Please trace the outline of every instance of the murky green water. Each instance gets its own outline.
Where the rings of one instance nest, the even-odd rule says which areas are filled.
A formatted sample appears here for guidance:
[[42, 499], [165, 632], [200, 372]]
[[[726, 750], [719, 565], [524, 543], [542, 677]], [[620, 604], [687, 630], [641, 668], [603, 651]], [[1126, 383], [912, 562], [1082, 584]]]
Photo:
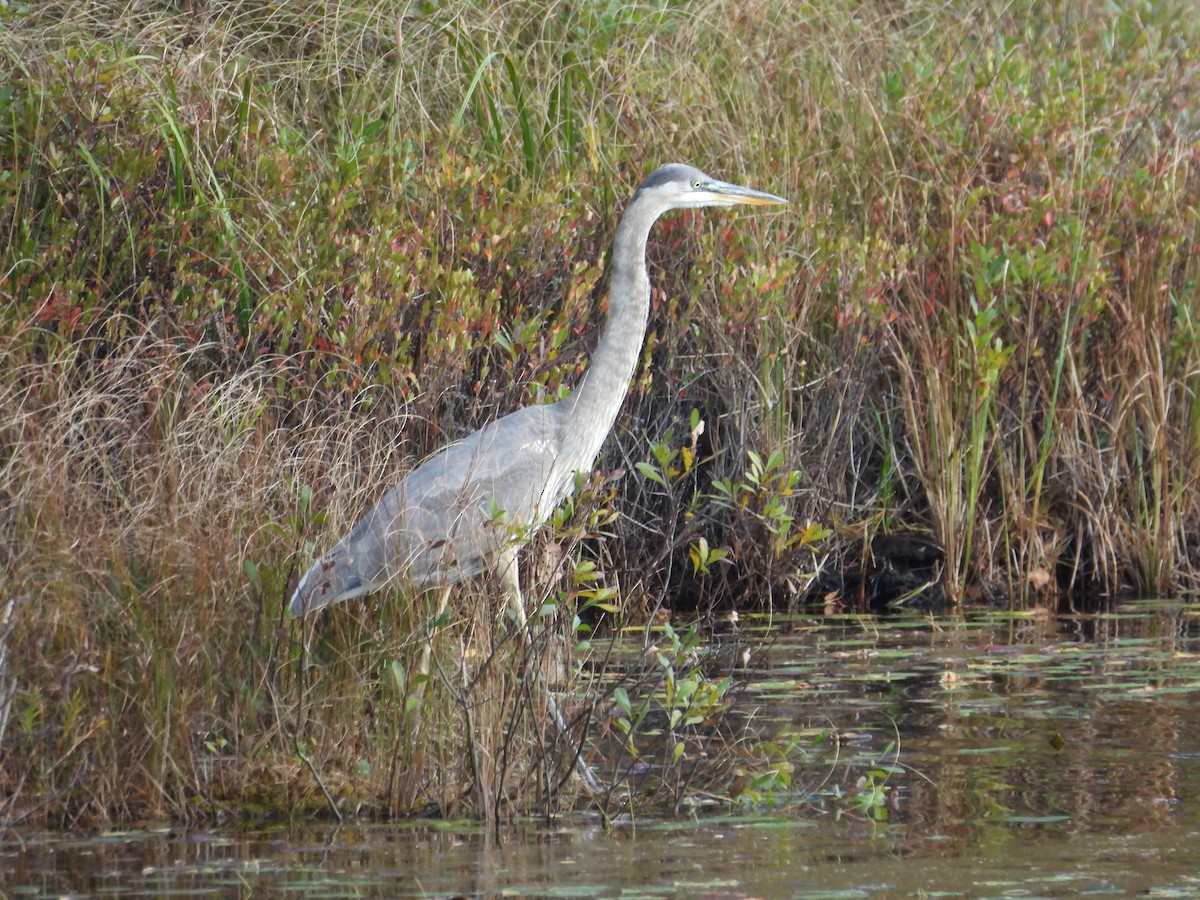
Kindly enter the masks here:
[[737, 675], [747, 687], [739, 706], [760, 731], [799, 742], [793, 789], [771, 809], [673, 822], [642, 821], [607, 831], [592, 819], [512, 826], [495, 842], [470, 829], [427, 825], [284, 829], [247, 834], [150, 831], [82, 839], [32, 834], [4, 835], [0, 843], [0, 891], [12, 896], [223, 893], [231, 895], [390, 896], [1010, 897], [1117, 896], [1200, 897], [1200, 605], [1138, 602], [1102, 614], [1061, 617], [994, 615], [952, 619], [800, 619], [769, 645], [755, 638], [761, 623], [744, 623], [742, 635], [721, 638], [734, 652], [749, 648], [751, 664]]

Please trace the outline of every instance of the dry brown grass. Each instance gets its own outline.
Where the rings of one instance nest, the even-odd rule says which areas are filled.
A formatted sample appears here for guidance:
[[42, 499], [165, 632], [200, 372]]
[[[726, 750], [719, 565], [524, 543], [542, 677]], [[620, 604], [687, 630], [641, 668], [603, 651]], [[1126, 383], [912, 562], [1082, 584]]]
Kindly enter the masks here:
[[[496, 815], [522, 783], [510, 771], [528, 769], [533, 749], [555, 743], [544, 734], [542, 705], [519, 672], [527, 665], [492, 605], [493, 591], [464, 590], [450, 622], [437, 627], [437, 676], [426, 691], [420, 731], [409, 730], [410, 663], [425, 640], [427, 611], [400, 598], [356, 604], [350, 614], [298, 628], [283, 612], [295, 565], [311, 556], [311, 544], [343, 530], [403, 467], [404, 447], [396, 441], [406, 408], [377, 395], [368, 414], [359, 400], [340, 411], [314, 394], [286, 408], [275, 391], [280, 379], [303, 378], [285, 365], [264, 364], [219, 381], [205, 375], [209, 346], [184, 351], [146, 336], [109, 349], [99, 358], [84, 346], [33, 366], [11, 368], [0, 396], [7, 448], [2, 506], [9, 551], [6, 579], [17, 614], [6, 644], [19, 693], [3, 752], [10, 821], [33, 819], [58, 825], [109, 818], [198, 818], [246, 810], [278, 815], [280, 790], [300, 809], [320, 804], [319, 779], [340, 808]], [[302, 514], [301, 484], [337, 486], [319, 499], [321, 514], [311, 521]], [[557, 796], [553, 754], [543, 761], [543, 799]]]

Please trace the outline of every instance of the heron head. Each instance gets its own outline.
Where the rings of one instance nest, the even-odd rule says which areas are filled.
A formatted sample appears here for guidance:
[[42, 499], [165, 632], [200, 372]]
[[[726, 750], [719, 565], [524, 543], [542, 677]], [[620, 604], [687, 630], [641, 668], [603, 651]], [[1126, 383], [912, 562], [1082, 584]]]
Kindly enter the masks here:
[[741, 205], [770, 205], [787, 204], [787, 200], [782, 197], [718, 180], [691, 166], [675, 163], [662, 166], [645, 179], [635, 195], [654, 199], [666, 209]]

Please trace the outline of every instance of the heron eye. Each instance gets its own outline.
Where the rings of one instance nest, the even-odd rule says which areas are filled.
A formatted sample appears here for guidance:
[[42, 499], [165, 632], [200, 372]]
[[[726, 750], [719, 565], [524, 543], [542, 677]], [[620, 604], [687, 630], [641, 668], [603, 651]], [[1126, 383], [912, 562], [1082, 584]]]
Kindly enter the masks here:
[[698, 189], [701, 187], [701, 182], [700, 180], [696, 180], [693, 184], [693, 188]]

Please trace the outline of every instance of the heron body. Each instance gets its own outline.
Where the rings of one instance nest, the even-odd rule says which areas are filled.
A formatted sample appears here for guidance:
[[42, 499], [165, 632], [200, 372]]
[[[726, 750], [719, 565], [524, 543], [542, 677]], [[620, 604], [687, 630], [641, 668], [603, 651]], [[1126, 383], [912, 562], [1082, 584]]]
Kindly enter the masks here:
[[396, 484], [352, 530], [313, 564], [294, 591], [289, 610], [298, 617], [327, 605], [396, 585], [416, 590], [449, 585], [494, 570], [509, 587], [518, 616], [523, 620], [516, 556], [520, 537], [540, 525], [572, 489], [576, 472], [590, 469], [621, 408], [641, 351], [649, 311], [650, 283], [644, 255], [651, 225], [666, 211], [682, 207], [779, 204], [783, 198], [715, 180], [688, 165], [671, 164], [654, 171], [635, 192], [618, 226], [612, 254], [608, 318], [588, 368], [576, 390], [556, 403], [522, 408], [445, 447]]

